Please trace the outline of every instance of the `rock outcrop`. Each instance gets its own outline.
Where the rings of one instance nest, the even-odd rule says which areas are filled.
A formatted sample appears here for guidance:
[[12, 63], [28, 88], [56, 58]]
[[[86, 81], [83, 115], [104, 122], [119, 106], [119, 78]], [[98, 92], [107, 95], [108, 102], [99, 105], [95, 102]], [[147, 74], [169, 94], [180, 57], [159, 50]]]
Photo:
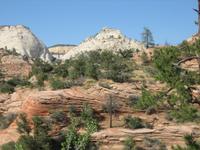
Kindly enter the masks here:
[[120, 30], [118, 30], [110, 28], [104, 28], [98, 33], [96, 35], [89, 38], [84, 41], [79, 45], [76, 47], [72, 49], [62, 57], [63, 60], [68, 59], [75, 56], [80, 53], [83, 53], [88, 51], [99, 50], [109, 50], [114, 51], [132, 49], [136, 50], [137, 49], [141, 50], [145, 49], [144, 45], [139, 42], [138, 41], [127, 38], [126, 36], [122, 34]]
[[20, 55], [15, 55], [9, 53], [11, 52], [7, 51], [3, 50], [5, 49], [0, 49], [0, 69], [6, 79], [9, 78], [18, 77], [27, 78], [29, 75], [32, 69], [31, 65], [32, 61], [31, 59], [27, 58], [24, 57]]
[[48, 48], [49, 51], [54, 57], [59, 59], [68, 52], [72, 49], [76, 47], [76, 45], [68, 45], [62, 44], [59, 44], [52, 46]]
[[32, 33], [30, 29], [22, 25], [18, 25], [16, 26], [0, 26], [0, 48], [3, 48], [10, 51], [15, 51], [21, 55], [23, 56], [27, 56], [31, 58], [40, 58], [46, 61], [48, 61], [52, 60], [52, 57], [45, 45]]

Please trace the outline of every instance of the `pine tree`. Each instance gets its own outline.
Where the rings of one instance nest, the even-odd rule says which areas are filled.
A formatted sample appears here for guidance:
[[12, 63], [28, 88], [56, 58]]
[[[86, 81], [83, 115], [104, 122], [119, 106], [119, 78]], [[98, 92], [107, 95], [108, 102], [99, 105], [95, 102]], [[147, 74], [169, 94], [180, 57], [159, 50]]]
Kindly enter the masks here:
[[153, 36], [151, 31], [149, 31], [151, 30], [145, 27], [143, 32], [142, 35], [142, 41], [147, 49], [148, 48], [155, 46], [153, 45], [155, 45], [154, 42]]

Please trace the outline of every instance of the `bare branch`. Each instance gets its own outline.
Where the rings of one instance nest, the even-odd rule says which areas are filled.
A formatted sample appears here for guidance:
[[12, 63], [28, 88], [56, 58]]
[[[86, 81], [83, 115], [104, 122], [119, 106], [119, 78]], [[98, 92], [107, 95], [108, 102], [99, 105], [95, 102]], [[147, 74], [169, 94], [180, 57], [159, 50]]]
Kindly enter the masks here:
[[190, 56], [192, 57], [187, 57], [183, 59], [178, 62], [173, 64], [173, 65], [178, 66], [183, 63], [187, 61], [189, 61], [193, 59], [200, 59], [200, 57], [198, 56]]

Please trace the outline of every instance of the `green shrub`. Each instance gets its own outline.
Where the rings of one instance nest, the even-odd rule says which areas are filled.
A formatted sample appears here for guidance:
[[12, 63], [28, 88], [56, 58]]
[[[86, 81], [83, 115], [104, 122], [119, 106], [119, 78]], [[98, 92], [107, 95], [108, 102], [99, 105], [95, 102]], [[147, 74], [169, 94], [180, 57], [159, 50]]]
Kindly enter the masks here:
[[51, 118], [52, 118], [54, 122], [61, 122], [61, 123], [66, 121], [67, 117], [66, 119], [66, 114], [62, 111], [56, 111], [51, 114]]
[[136, 146], [134, 140], [133, 141], [132, 137], [127, 137], [124, 142], [124, 150], [136, 150]]
[[1, 147], [1, 150], [15, 150], [15, 143], [16, 142], [12, 141], [10, 142], [9, 142], [5, 144], [4, 143]]
[[143, 122], [140, 118], [136, 117], [131, 117], [129, 114], [128, 116], [124, 118], [124, 123], [126, 128], [135, 129], [144, 128], [145, 127]]
[[88, 133], [92, 133], [97, 131], [99, 127], [98, 124], [97, 120], [95, 118], [93, 110], [88, 104], [84, 104], [82, 110], [81, 114], [81, 118], [85, 127], [86, 128]]
[[78, 137], [77, 141], [75, 141], [75, 149], [78, 150], [87, 150], [90, 142], [90, 135], [87, 133], [83, 133], [85, 134], [80, 134]]
[[76, 106], [72, 105], [69, 105], [68, 110], [68, 111], [70, 115], [71, 116], [72, 116], [76, 115], [77, 111], [77, 110]]
[[123, 58], [128, 59], [132, 58], [133, 56], [134, 49], [133, 51], [133, 49], [130, 49], [126, 50], [119, 50], [118, 52]]
[[82, 134], [79, 134], [74, 126], [71, 125], [68, 129], [68, 130], [65, 137], [65, 141], [61, 143], [62, 147], [62, 150], [73, 150], [75, 149], [80, 150], [78, 149], [83, 150], [87, 150], [90, 144], [90, 134], [86, 133]]
[[130, 95], [128, 98], [128, 103], [127, 101], [128, 106], [133, 107], [136, 105], [139, 99], [139, 97], [134, 95]]
[[8, 113], [10, 114], [0, 115], [0, 129], [4, 129], [8, 127], [9, 127], [10, 124], [16, 119], [17, 115], [12, 113]]
[[52, 85], [50, 86], [54, 89], [52, 90], [62, 89], [69, 88], [73, 86], [73, 82], [71, 81], [62, 81], [58, 79], [53, 79], [50, 84]]
[[139, 99], [136, 104], [136, 108], [142, 109], [143, 110], [148, 109], [150, 107], [156, 107], [157, 105], [157, 101], [155, 96], [150, 93], [150, 92], [145, 89], [142, 89], [142, 95]]
[[148, 150], [167, 150], [167, 148], [165, 144], [159, 140], [157, 139], [145, 137], [144, 139], [144, 143], [145, 147], [148, 147]]
[[86, 103], [84, 104], [83, 105], [81, 113], [81, 118], [84, 120], [86, 120], [94, 117], [94, 113], [93, 110], [89, 104]]
[[156, 113], [157, 111], [158, 110], [154, 107], [149, 107], [148, 109], [147, 107], [146, 113], [147, 115], [151, 115]]
[[41, 149], [41, 148], [39, 144], [38, 146], [39, 142], [38, 144], [37, 142], [34, 138], [34, 137], [27, 135], [24, 135], [20, 136], [20, 137], [16, 143], [15, 147], [15, 149], [17, 145], [21, 145], [19, 146], [23, 149], [20, 150], [40, 150], [38, 149], [45, 150], [45, 149]]
[[141, 57], [143, 64], [145, 64], [145, 65], [149, 63], [150, 62], [148, 57], [147, 54], [148, 53], [142, 52]]
[[20, 134], [24, 134], [29, 135], [30, 131], [31, 133], [31, 128], [27, 119], [27, 115], [24, 113], [23, 113], [19, 115], [17, 122], [17, 126], [18, 128], [17, 129]]
[[199, 150], [200, 148], [200, 142], [198, 142], [195, 140], [193, 135], [192, 134], [188, 135], [190, 134], [186, 135], [185, 134], [184, 138], [186, 146], [187, 147], [183, 147], [179, 145], [173, 146], [172, 147], [173, 150]]
[[61, 144], [62, 146], [62, 150], [71, 150], [75, 148], [75, 141], [77, 140], [78, 134], [75, 128], [71, 126], [72, 127], [69, 127], [65, 137], [65, 141], [61, 143], [63, 144]]
[[5, 83], [0, 83], [0, 93], [13, 93], [15, 91], [13, 86], [10, 85], [10, 84], [3, 82]]
[[88, 133], [93, 133], [98, 131], [99, 127], [98, 123], [96, 119], [92, 118], [93, 119], [89, 119], [85, 121], [85, 127]]
[[14, 87], [19, 86], [26, 86], [30, 85], [30, 82], [26, 80], [18, 78], [19, 77], [15, 77], [7, 81], [8, 84]]
[[70, 67], [68, 69], [68, 74], [70, 78], [75, 79], [82, 77], [87, 77], [91, 78], [96, 79], [96, 80], [101, 78], [110, 79], [117, 82], [125, 82], [129, 80], [132, 74], [132, 69], [133, 71], [132, 65], [132, 61], [126, 59], [119, 55], [119, 53], [116, 54], [110, 51], [91, 51], [93, 52], [88, 52], [84, 54], [81, 54], [75, 58], [70, 60], [69, 63], [70, 63]]
[[178, 122], [190, 122], [197, 121], [200, 117], [198, 114], [198, 110], [193, 107], [192, 105], [188, 104], [181, 104], [179, 107], [174, 109], [170, 111], [169, 115], [171, 115], [169, 116], [173, 118]]

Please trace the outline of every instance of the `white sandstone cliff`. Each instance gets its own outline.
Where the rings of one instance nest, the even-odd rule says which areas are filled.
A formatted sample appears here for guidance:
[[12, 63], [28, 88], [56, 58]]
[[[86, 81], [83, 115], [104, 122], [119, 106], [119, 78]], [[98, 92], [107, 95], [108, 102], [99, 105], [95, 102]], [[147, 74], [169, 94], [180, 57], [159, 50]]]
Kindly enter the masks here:
[[109, 50], [113, 51], [124, 50], [132, 49], [136, 50], [136, 49], [140, 50], [144, 50], [145, 48], [143, 44], [135, 40], [130, 39], [123, 35], [120, 30], [118, 30], [110, 28], [104, 28], [98, 33], [96, 35], [89, 38], [84, 41], [79, 45], [77, 47], [73, 48], [62, 57], [63, 60], [68, 59], [77, 55], [77, 54], [95, 50]]
[[11, 51], [15, 50], [18, 53], [23, 56], [27, 56], [31, 58], [40, 58], [43, 60], [47, 61], [51, 61], [53, 57], [52, 56], [49, 52], [45, 45], [32, 33], [30, 29], [22, 25], [17, 25], [15, 26], [0, 26], [0, 48], [3, 48]]

